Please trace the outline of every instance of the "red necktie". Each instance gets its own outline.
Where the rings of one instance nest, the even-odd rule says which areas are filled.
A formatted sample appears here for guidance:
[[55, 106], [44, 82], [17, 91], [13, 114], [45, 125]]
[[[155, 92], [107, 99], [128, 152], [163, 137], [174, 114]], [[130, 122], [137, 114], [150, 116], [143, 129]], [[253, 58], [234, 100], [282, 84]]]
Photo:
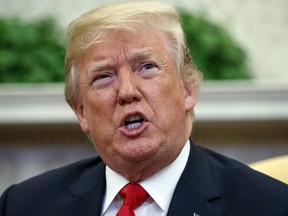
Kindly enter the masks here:
[[123, 204], [122, 205], [117, 214], [117, 216], [135, 216], [135, 214], [133, 210], [140, 206], [147, 198], [148, 196], [148, 194], [142, 186], [138, 184], [129, 183], [120, 190], [119, 194], [124, 200]]

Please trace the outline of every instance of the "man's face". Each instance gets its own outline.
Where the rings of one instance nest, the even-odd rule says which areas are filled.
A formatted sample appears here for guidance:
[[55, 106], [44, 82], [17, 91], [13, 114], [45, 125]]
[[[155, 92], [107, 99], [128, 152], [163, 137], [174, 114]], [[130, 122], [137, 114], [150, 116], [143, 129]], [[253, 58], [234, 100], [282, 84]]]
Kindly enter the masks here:
[[138, 170], [150, 169], [151, 175], [171, 163], [178, 155], [190, 134], [191, 126], [190, 112], [195, 104], [195, 91], [184, 88], [172, 57], [169, 53], [163, 35], [144, 32], [137, 34], [131, 34], [118, 31], [110, 34], [101, 42], [93, 45], [82, 55], [78, 65], [79, 79], [80, 101], [75, 104], [74, 108], [80, 124], [83, 131], [89, 134], [97, 151], [105, 163], [115, 171], [125, 176], [129, 176], [128, 172], [132, 171], [136, 166]]

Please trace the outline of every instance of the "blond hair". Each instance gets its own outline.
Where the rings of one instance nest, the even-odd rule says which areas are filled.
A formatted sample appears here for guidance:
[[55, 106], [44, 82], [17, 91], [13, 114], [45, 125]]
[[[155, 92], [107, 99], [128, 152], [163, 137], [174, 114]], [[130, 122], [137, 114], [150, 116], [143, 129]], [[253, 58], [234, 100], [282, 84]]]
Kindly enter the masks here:
[[65, 65], [66, 76], [65, 89], [65, 99], [72, 107], [77, 98], [78, 75], [79, 71], [77, 69], [77, 61], [83, 52], [84, 51], [93, 44], [100, 42], [105, 38], [105, 35], [113, 30], [121, 30], [131, 32], [138, 32], [149, 27], [151, 30], [163, 32], [167, 37], [169, 45], [169, 50], [173, 56], [177, 67], [180, 72], [181, 79], [186, 87], [193, 85], [195, 90], [197, 91], [202, 81], [202, 75], [193, 63], [187, 47], [185, 36], [182, 28], [179, 14], [175, 8], [167, 4], [152, 2], [133, 2], [129, 3], [110, 4], [90, 11], [84, 14], [75, 20], [69, 25], [67, 33], [68, 39], [66, 48]]

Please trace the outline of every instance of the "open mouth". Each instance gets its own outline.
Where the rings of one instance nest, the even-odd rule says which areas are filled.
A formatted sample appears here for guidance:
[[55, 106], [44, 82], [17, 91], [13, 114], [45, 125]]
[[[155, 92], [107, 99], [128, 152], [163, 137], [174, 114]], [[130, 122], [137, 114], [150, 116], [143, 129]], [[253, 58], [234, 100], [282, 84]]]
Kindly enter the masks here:
[[130, 117], [126, 119], [124, 124], [127, 129], [135, 129], [141, 126], [141, 125], [144, 121], [144, 119], [139, 115], [133, 115], [135, 116], [130, 116]]

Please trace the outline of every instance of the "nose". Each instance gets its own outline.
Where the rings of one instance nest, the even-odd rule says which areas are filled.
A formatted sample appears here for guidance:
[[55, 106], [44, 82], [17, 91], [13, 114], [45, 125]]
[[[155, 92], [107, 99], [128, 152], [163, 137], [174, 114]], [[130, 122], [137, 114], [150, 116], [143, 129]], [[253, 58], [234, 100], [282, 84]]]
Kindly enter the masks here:
[[136, 101], [140, 101], [142, 97], [141, 93], [140, 93], [137, 79], [136, 75], [130, 70], [125, 69], [127, 70], [118, 71], [118, 87], [117, 85], [118, 91], [117, 100], [118, 104], [122, 105], [131, 103]]

